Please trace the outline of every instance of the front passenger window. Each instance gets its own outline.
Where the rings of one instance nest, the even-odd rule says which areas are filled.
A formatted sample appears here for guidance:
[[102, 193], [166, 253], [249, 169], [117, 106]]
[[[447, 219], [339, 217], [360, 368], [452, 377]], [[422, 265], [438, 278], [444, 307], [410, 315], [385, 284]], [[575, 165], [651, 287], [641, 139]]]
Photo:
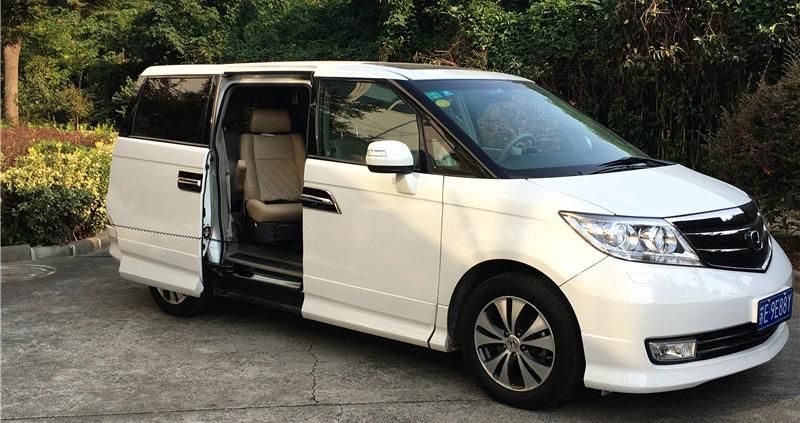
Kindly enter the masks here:
[[419, 163], [420, 149], [420, 134], [417, 113], [385, 83], [357, 81], [324, 81], [321, 87], [320, 135], [322, 145], [320, 155], [339, 160], [361, 164], [365, 163], [366, 148], [371, 142], [379, 140], [394, 140], [403, 142], [408, 146], [415, 160], [415, 165]]

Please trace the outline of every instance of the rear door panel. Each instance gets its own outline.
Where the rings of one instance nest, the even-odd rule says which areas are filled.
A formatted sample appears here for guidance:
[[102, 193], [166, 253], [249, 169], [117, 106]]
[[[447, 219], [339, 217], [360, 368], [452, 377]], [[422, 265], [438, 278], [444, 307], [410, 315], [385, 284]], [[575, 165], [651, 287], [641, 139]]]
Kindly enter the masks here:
[[[120, 255], [120, 274], [127, 279], [191, 295], [198, 296], [202, 292], [201, 267], [203, 195], [190, 180], [196, 179], [196, 175], [204, 175], [209, 153], [208, 147], [125, 137], [120, 137], [115, 145], [108, 197], [108, 213], [117, 232]], [[206, 181], [199, 181], [201, 190], [206, 188]]]
[[113, 154], [107, 203], [111, 226], [115, 228], [118, 246], [115, 254], [120, 260], [120, 274], [126, 279], [198, 297], [203, 292], [202, 275], [202, 239], [205, 189], [212, 186], [206, 180], [210, 156], [209, 141], [215, 110], [214, 106], [219, 77], [210, 75], [152, 76], [139, 78], [137, 98], [129, 105]]

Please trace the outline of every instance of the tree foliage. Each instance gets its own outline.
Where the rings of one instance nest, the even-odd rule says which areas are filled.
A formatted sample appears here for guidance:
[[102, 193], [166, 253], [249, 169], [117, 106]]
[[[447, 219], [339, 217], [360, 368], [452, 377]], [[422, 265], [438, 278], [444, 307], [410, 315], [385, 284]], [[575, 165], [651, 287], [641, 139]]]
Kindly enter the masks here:
[[743, 2], [736, 0], [446, 0], [189, 0], [52, 1], [36, 0], [13, 29], [29, 40], [22, 52], [21, 107], [27, 121], [117, 121], [125, 96], [137, 74], [152, 64], [328, 59], [413, 61], [484, 68], [523, 75], [550, 89], [651, 154], [699, 167], [703, 163], [705, 138], [715, 131], [721, 111], [732, 106], [740, 93], [755, 90], [756, 81], [774, 82], [781, 76], [788, 40], [800, 35], [800, 3], [792, 1]]
[[696, 166], [702, 162], [704, 137], [714, 129], [720, 112], [734, 102], [738, 93], [748, 89], [764, 76], [772, 82], [780, 76], [786, 43], [791, 37], [800, 35], [800, 4], [791, 2], [740, 2], [735, 0], [683, 1], [644, 0], [567, 0], [505, 1], [474, 0], [462, 2], [436, 2], [414, 1], [409, 11], [405, 2], [393, 9], [391, 22], [404, 23], [388, 27], [386, 51], [388, 59], [402, 60], [412, 56], [420, 61], [486, 68], [523, 75], [550, 89], [650, 153]]
[[785, 74], [775, 85], [762, 81], [755, 92], [742, 94], [735, 109], [723, 114], [719, 131], [709, 143], [709, 161], [707, 169], [723, 179], [735, 184], [755, 196], [769, 220], [789, 233], [800, 230], [800, 180], [800, 52], [787, 64]]
[[[710, 172], [754, 194], [772, 222], [796, 225], [800, 203], [800, 61], [789, 53], [792, 40], [800, 36], [800, 4], [795, 0], [746, 1], [736, 0], [223, 0], [2, 0], [3, 43], [20, 51], [19, 105], [21, 118], [31, 123], [48, 123], [48, 127], [3, 129], [2, 243], [57, 243], [92, 234], [105, 220], [104, 202], [113, 134], [107, 131], [63, 131], [50, 124], [77, 126], [118, 121], [135, 90], [137, 77], [147, 66], [163, 64], [295, 60], [376, 60], [407, 61], [480, 68], [522, 75], [549, 89], [649, 153]], [[520, 111], [497, 110], [497, 119], [507, 119]]]

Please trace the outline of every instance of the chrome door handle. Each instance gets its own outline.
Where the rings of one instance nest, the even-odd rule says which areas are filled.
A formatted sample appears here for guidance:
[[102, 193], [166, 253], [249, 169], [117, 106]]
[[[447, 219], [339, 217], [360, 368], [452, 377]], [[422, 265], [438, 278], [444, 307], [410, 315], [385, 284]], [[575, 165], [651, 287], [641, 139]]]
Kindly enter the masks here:
[[327, 198], [325, 198], [308, 194], [302, 194], [300, 198], [301, 198], [301, 202], [312, 202], [319, 203], [327, 205], [333, 205], [333, 201]]
[[201, 186], [201, 181], [193, 179], [181, 177], [179, 177], [177, 182], [192, 185], [199, 187]]
[[306, 187], [303, 187], [303, 191], [300, 197], [301, 202], [303, 207], [311, 209], [330, 212], [338, 214], [342, 213], [333, 195], [329, 191], [322, 189]]
[[184, 171], [179, 171], [177, 181], [177, 187], [182, 190], [193, 192], [201, 192], [202, 188], [202, 179], [203, 175], [201, 173], [197, 173]]

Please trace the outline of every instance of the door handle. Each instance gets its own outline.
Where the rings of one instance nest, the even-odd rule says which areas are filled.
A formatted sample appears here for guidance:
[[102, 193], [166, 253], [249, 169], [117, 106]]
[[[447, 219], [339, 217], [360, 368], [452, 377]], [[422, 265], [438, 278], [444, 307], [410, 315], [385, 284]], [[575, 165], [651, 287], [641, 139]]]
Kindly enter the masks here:
[[300, 199], [303, 207], [317, 210], [326, 211], [338, 214], [342, 214], [334, 197], [329, 191], [323, 189], [304, 187]]
[[305, 202], [317, 204], [322, 205], [329, 206], [333, 205], [333, 201], [327, 198], [320, 197], [308, 194], [301, 194], [301, 202]]
[[177, 187], [182, 190], [193, 192], [201, 192], [202, 186], [202, 181], [203, 175], [200, 173], [189, 172], [183, 171], [179, 171], [177, 179]]

